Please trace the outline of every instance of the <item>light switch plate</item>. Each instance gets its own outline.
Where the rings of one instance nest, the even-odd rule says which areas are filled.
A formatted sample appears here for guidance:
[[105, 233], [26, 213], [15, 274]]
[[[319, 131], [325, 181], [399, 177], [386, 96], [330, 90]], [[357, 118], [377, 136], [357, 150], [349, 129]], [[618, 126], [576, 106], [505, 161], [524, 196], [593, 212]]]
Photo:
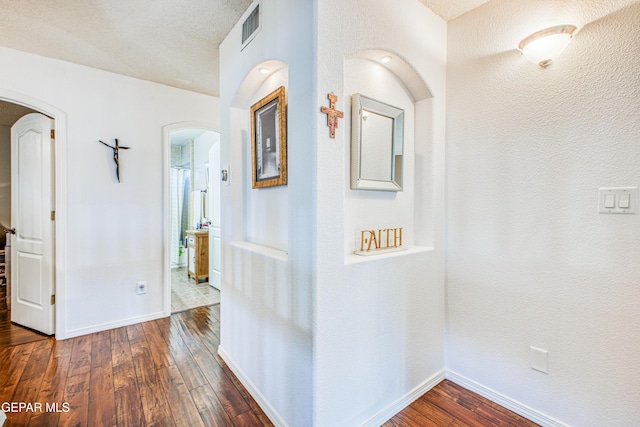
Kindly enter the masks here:
[[638, 208], [640, 204], [638, 199], [639, 197], [638, 187], [608, 187], [598, 189], [598, 213], [625, 214], [634, 214], [638, 213]]

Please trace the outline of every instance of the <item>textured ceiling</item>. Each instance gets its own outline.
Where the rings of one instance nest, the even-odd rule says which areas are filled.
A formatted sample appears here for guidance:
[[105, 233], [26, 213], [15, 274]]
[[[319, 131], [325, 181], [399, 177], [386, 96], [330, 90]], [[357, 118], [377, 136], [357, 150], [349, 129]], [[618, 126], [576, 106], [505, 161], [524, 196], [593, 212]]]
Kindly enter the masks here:
[[219, 96], [219, 79], [218, 46], [251, 3], [251, 0], [141, 0], [125, 1], [103, 0], [74, 0], [54, 1], [32, 0], [0, 0], [0, 45], [11, 48], [109, 71], [215, 96]]
[[489, 0], [419, 0], [426, 6], [446, 21], [451, 20], [473, 9], [474, 9], [487, 2]]
[[[19, 50], [54, 58], [214, 96], [219, 96], [219, 45], [253, 0], [75, 0], [54, 1], [38, 0], [0, 0], [0, 45]], [[445, 20], [452, 19], [478, 6], [488, 0], [419, 0]]]

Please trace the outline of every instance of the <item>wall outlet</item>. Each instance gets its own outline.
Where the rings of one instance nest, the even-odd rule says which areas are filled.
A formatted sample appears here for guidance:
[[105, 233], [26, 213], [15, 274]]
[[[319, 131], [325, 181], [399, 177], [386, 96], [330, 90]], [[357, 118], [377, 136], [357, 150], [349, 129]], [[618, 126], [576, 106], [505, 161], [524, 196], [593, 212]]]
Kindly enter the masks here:
[[136, 293], [139, 295], [146, 294], [147, 292], [147, 282], [145, 281], [141, 281], [136, 283]]
[[530, 350], [531, 368], [538, 371], [548, 374], [548, 351], [532, 346], [530, 346]]

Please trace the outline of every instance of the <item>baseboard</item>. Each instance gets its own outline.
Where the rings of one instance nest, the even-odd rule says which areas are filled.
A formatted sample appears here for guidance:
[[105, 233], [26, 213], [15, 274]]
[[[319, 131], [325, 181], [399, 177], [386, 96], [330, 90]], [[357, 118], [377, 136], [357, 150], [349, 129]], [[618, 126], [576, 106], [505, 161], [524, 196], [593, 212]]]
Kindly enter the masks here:
[[569, 425], [562, 422], [520, 402], [482, 385], [470, 379], [451, 370], [446, 370], [446, 378], [457, 384], [482, 396], [520, 415], [544, 427], [570, 427]]
[[109, 322], [71, 330], [67, 330], [61, 339], [66, 339], [89, 334], [131, 325], [139, 323], [167, 317], [163, 312], [157, 312], [146, 315], [134, 317], [112, 322]]
[[274, 408], [270, 404], [267, 400], [252, 382], [244, 373], [244, 372], [224, 349], [221, 345], [218, 348], [218, 355], [222, 358], [229, 368], [238, 379], [276, 427], [288, 427], [288, 425]]
[[430, 390], [443, 380], [445, 379], [445, 370], [442, 369], [420, 384], [403, 396], [398, 399], [390, 405], [380, 411], [375, 415], [364, 423], [363, 422], [362, 427], [377, 427], [383, 424], [402, 410], [407, 407], [417, 399]]

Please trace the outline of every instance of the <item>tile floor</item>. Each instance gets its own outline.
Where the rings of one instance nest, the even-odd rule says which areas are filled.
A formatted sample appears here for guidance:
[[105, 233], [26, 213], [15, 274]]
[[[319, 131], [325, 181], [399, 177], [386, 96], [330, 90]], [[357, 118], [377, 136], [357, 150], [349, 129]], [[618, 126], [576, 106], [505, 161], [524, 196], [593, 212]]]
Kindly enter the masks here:
[[209, 285], [208, 281], [202, 281], [196, 284], [193, 278], [187, 278], [187, 271], [186, 267], [179, 267], [171, 270], [171, 312], [174, 313], [197, 307], [212, 305], [220, 302], [220, 291]]

